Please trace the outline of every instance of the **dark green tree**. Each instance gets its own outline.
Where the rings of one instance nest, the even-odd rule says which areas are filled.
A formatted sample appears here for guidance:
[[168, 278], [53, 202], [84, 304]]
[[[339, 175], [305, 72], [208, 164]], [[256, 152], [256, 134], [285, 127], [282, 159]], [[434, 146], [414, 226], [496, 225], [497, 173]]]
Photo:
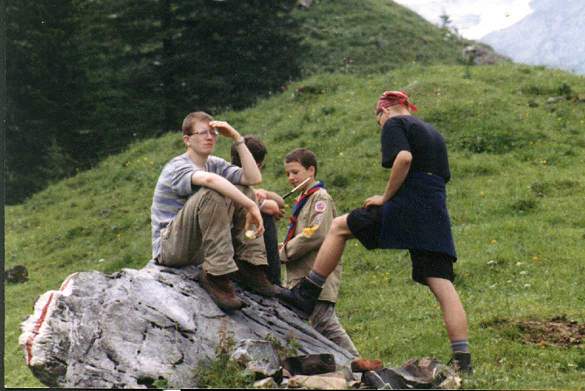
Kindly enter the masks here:
[[188, 111], [200, 109], [214, 113], [227, 108], [240, 109], [254, 103], [257, 98], [275, 92], [298, 74], [298, 31], [291, 13], [296, 2], [292, 0], [224, 0], [64, 0], [59, 2], [23, 0], [9, 0], [9, 97], [10, 101], [9, 188], [13, 189], [11, 200], [17, 200], [41, 188], [51, 179], [64, 177], [89, 166], [106, 155], [117, 152], [138, 138], [151, 137], [180, 127], [181, 120]]
[[84, 73], [79, 64], [79, 57], [75, 40], [79, 27], [76, 23], [74, 6], [71, 0], [54, 1], [48, 0], [6, 0], [7, 22], [7, 89], [6, 178], [6, 203], [13, 203], [42, 188], [51, 180], [72, 174], [78, 162], [85, 159], [84, 153], [87, 149], [84, 143], [84, 135], [79, 132], [84, 114]]

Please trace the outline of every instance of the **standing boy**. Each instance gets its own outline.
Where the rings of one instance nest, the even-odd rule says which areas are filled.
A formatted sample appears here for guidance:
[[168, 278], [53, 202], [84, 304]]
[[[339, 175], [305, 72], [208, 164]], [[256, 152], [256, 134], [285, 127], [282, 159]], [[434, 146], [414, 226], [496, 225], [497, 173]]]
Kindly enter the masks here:
[[[452, 361], [455, 367], [465, 372], [472, 372], [471, 357], [468, 347], [467, 318], [458, 294], [452, 283], [454, 279], [453, 264], [457, 259], [447, 210], [445, 184], [450, 180], [450, 174], [446, 147], [443, 137], [430, 125], [411, 115], [416, 108], [403, 91], [387, 91], [379, 98], [376, 108], [377, 123], [382, 130], [382, 166], [392, 170], [383, 195], [378, 195], [367, 198], [362, 207], [335, 219], [319, 252], [310, 274], [285, 295], [287, 301], [308, 313], [312, 311], [325, 283], [340, 261], [347, 240], [357, 238], [367, 249], [382, 248], [408, 249], [411, 255], [413, 280], [429, 287], [440, 305], [453, 353]], [[279, 297], [283, 298], [283, 292], [279, 292]]]
[[[317, 254], [336, 214], [334, 202], [322, 183], [316, 180], [317, 170], [317, 160], [315, 154], [308, 149], [300, 148], [292, 151], [285, 157], [285, 171], [291, 186], [296, 187], [308, 179], [307, 183], [301, 188], [302, 192], [294, 203], [287, 236], [280, 249], [280, 258], [286, 267], [286, 285], [290, 288], [302, 281], [310, 272]], [[340, 261], [332, 270], [319, 294], [315, 296], [316, 302], [314, 309], [308, 312], [310, 322], [317, 331], [355, 356], [358, 356], [358, 352], [350, 338], [341, 325], [335, 311], [335, 305], [340, 289], [342, 267]]]

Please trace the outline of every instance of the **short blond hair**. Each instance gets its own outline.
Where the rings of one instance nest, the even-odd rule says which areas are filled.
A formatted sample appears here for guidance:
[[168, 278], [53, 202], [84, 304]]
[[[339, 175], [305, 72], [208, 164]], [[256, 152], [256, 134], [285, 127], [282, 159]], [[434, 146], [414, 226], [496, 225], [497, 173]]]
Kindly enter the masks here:
[[202, 111], [198, 111], [196, 112], [192, 112], [187, 115], [183, 121], [182, 126], [183, 135], [187, 135], [189, 136], [193, 134], [195, 124], [198, 122], [208, 122], [213, 121], [213, 117], [207, 113]]

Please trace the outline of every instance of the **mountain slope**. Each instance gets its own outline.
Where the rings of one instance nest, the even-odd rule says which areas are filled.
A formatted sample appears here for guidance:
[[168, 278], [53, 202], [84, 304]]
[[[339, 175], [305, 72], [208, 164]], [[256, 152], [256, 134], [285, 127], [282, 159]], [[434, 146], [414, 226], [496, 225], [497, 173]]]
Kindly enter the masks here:
[[300, 59], [302, 71], [305, 75], [321, 72], [343, 72], [360, 73], [383, 72], [405, 64], [456, 64], [461, 61], [462, 49], [468, 41], [462, 40], [444, 29], [438, 28], [407, 8], [387, 0], [318, 0], [308, 9], [298, 9], [293, 15], [301, 25], [302, 43], [305, 48]]
[[494, 49], [518, 62], [529, 64], [550, 66], [585, 74], [585, 42], [583, 38], [585, 31], [583, 23], [585, 19], [585, 3], [581, 0], [565, 0], [561, 4], [554, 0], [532, 0], [531, 5], [534, 12], [515, 24], [505, 29], [491, 33], [480, 40], [491, 45]]
[[[507, 323], [526, 318], [549, 319], [560, 314], [585, 323], [583, 308], [585, 211], [582, 206], [585, 183], [581, 174], [585, 171], [585, 79], [567, 73], [515, 65], [473, 67], [468, 75], [461, 66], [409, 66], [378, 75], [317, 75], [289, 86], [288, 90], [245, 111], [220, 114], [244, 134], [258, 134], [270, 148], [263, 186], [282, 193], [288, 190], [281, 160], [293, 147], [307, 146], [319, 155], [319, 172], [342, 214], [360, 205], [367, 196], [381, 193], [389, 173], [379, 165], [379, 135], [372, 109], [382, 90], [407, 87], [419, 109], [419, 116], [437, 125], [448, 142], [453, 179], [448, 186], [449, 204], [459, 258], [456, 283], [468, 310], [477, 373], [466, 385], [473, 388], [578, 388], [582, 383], [582, 359], [579, 348], [543, 348], [523, 343], [517, 329], [504, 327]], [[97, 168], [51, 186], [21, 205], [6, 208], [6, 268], [23, 263], [29, 270], [30, 282], [6, 286], [5, 361], [7, 386], [39, 386], [26, 367], [17, 343], [19, 322], [30, 313], [34, 299], [44, 291], [57, 288], [69, 273], [86, 270], [116, 271], [124, 267], [141, 268], [150, 257], [150, 206], [153, 189], [163, 164], [184, 150], [178, 133], [132, 145], [127, 151], [104, 160]], [[425, 289], [410, 282], [410, 264], [404, 251], [368, 251], [351, 241], [344, 256], [345, 268], [338, 312], [342, 321], [363, 355], [383, 359], [386, 364], [397, 365], [414, 356], [433, 355], [446, 359], [449, 353], [437, 306]], [[222, 139], [216, 154], [227, 157], [229, 144]], [[568, 91], [569, 99], [548, 100]]]

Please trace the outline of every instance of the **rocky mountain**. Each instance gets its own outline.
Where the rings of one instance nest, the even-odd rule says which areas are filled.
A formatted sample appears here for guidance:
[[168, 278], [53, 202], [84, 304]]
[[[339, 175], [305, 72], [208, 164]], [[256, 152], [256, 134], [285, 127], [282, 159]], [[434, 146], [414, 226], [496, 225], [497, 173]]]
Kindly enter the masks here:
[[531, 7], [535, 11], [517, 23], [505, 29], [493, 32], [485, 36], [480, 40], [490, 45], [497, 51], [511, 58], [515, 61], [535, 65], [543, 65], [568, 70], [581, 74], [585, 74], [585, 42], [583, 38], [585, 34], [585, 0], [532, 0]]

